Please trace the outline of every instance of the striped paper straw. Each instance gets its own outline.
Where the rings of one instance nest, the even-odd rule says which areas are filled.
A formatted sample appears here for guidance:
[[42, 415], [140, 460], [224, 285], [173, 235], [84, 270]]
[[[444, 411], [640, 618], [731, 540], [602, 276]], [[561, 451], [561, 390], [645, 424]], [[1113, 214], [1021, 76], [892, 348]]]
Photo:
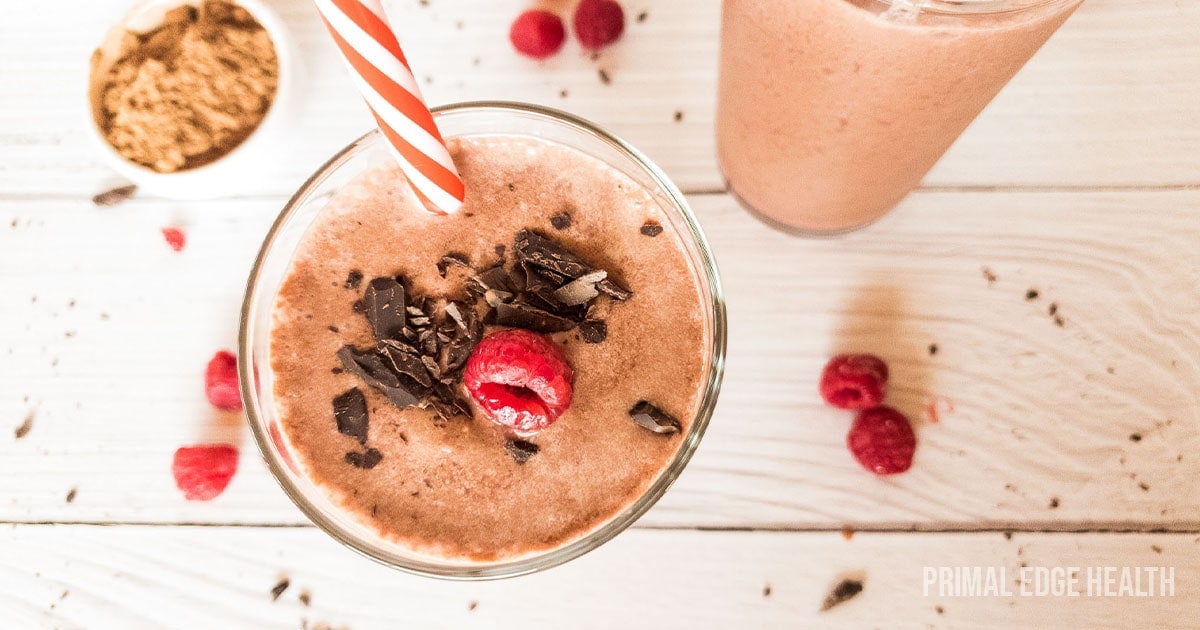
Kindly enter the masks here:
[[465, 190], [445, 143], [422, 96], [417, 82], [390, 26], [379, 0], [314, 0], [320, 14], [350, 70], [352, 79], [373, 114], [379, 129], [386, 138], [397, 156], [400, 166], [418, 195], [432, 210], [448, 213], [456, 212], [462, 205]]

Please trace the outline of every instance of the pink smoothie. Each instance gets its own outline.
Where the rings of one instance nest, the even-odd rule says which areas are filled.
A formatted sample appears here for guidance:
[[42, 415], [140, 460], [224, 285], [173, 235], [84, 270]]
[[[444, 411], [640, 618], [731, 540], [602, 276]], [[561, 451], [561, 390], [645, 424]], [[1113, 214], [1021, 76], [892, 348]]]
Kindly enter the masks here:
[[733, 193], [767, 219], [804, 231], [835, 232], [861, 227], [885, 214], [914, 187], [980, 111], [1069, 16], [1083, 0], [1019, 0], [975, 3], [994, 8], [988, 13], [954, 14], [926, 8], [914, 22], [885, 17], [889, 3], [873, 0], [724, 0], [717, 133], [719, 161]]

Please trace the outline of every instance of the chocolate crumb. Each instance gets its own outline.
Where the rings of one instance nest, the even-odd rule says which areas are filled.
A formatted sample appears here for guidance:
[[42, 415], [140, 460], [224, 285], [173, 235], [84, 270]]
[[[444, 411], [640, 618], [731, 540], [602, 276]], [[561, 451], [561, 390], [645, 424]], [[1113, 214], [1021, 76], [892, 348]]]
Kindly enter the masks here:
[[474, 611], [478, 606], [478, 602], [476, 601], [471, 601], [468, 606], [468, 610], [470, 611]]
[[327, 328], [330, 332], [335, 333], [335, 334], [340, 333], [340, 329], [336, 326], [332, 325], [327, 326]]
[[1055, 301], [1048, 306], [1048, 313], [1051, 317], [1057, 315], [1058, 309], [1058, 305]]
[[1060, 499], [1057, 497], [1052, 497], [1048, 506], [1052, 509], [1058, 508], [1060, 504]]
[[507, 187], [510, 192], [515, 192], [516, 188], [514, 183], [509, 183], [508, 182]]
[[1133, 433], [1129, 435], [1129, 440], [1136, 443], [1141, 441], [1144, 437], [1139, 433]]
[[355, 290], [359, 288], [364, 277], [363, 273], [358, 270], [351, 270], [349, 273], [347, 278], [343, 285], [345, 289]]
[[352, 304], [352, 308], [353, 312], [360, 314], [365, 314], [366, 310], [363, 300], [359, 299], [360, 300], [355, 300]]
[[1009, 531], [1004, 531], [1003, 535], [1006, 540], [1012, 540], [1013, 536], [1013, 532]]
[[70, 504], [74, 501], [77, 495], [77, 488], [72, 487], [68, 492], [65, 498], [66, 503]]
[[848, 526], [844, 526], [841, 531], [842, 536], [844, 540], [849, 541], [853, 539], [855, 531], [852, 527]]
[[662, 434], [671, 434], [680, 432], [682, 428], [680, 422], [675, 418], [645, 400], [638, 402], [628, 413], [631, 419], [640, 426], [655, 433]]
[[642, 11], [637, 15], [636, 20], [639, 23], [644, 23], [648, 17], [648, 11]]
[[551, 225], [557, 230], [562, 230], [566, 229], [572, 225], [572, 218], [570, 213], [566, 211], [563, 212], [550, 218]]
[[1157, 554], [1161, 554], [1163, 551], [1161, 547], [1157, 545], [1151, 545], [1151, 550]]
[[1065, 320], [1060, 316], [1056, 315], [1053, 317], [1053, 321], [1056, 326], [1061, 328], [1065, 326]]
[[939, 349], [938, 345], [935, 343], [931, 343], [928, 347], [928, 352], [930, 356], [934, 356], [938, 353]]
[[302, 590], [298, 596], [298, 599], [301, 604], [306, 607], [311, 605], [311, 593], [307, 590]]
[[768, 583], [763, 585], [762, 592], [762, 598], [766, 598], [770, 597], [772, 593], [772, 586]]
[[675, 110], [673, 118], [676, 123], [683, 122], [684, 114], [682, 110]]
[[611, 84], [611, 78], [609, 74], [605, 69], [601, 68], [602, 69], [598, 69], [598, 75], [600, 80], [602, 84], [607, 85]]
[[470, 267], [469, 257], [463, 253], [455, 252], [450, 252], [442, 257], [440, 261], [436, 264], [439, 274], [442, 278], [446, 277], [449, 267], [456, 266], [466, 268]]
[[506, 254], [507, 249], [505, 245], [501, 244], [496, 245], [494, 249], [497, 256], [502, 262], [505, 260]]
[[1039, 291], [1032, 288], [1026, 291], [1025, 298], [1028, 301], [1032, 301], [1038, 299], [1040, 295]]
[[641, 234], [652, 238], [657, 236], [662, 233], [663, 229], [661, 225], [653, 222], [648, 222], [640, 228]]
[[586, 320], [579, 324], [579, 330], [585, 343], [594, 344], [601, 343], [606, 340], [608, 332], [606, 322], [602, 320]]
[[137, 189], [136, 185], [129, 185], [121, 186], [96, 194], [92, 199], [94, 205], [102, 207], [109, 207], [117, 205], [131, 198]]
[[981, 268], [981, 272], [983, 276], [987, 282], [990, 287], [999, 279], [989, 267], [985, 266]]
[[284, 591], [286, 591], [290, 584], [290, 580], [284, 576], [276, 585], [271, 588], [270, 592], [272, 597], [272, 601], [277, 601]]
[[15, 439], [23, 439], [31, 431], [35, 417], [35, 413], [31, 411], [26, 416], [21, 424], [14, 431]]
[[1139, 482], [1139, 487], [1144, 491], [1149, 491], [1150, 487], [1148, 483], [1144, 482]]
[[344, 371], [344, 369], [339, 367], [333, 367], [335, 368], [331, 368], [331, 373], [336, 374], [342, 374]]
[[373, 448], [369, 448], [362, 453], [356, 452], [347, 452], [345, 456], [345, 462], [358, 468], [368, 470], [373, 468], [382, 460], [382, 456], [381, 452]]
[[849, 579], [842, 579], [827, 596], [823, 602], [820, 611], [827, 611], [857, 596], [863, 589], [863, 582], [859, 580]]
[[935, 607], [935, 610], [938, 615], [943, 615], [944, 613], [944, 608], [940, 605]]
[[524, 440], [516, 439], [508, 439], [505, 444], [505, 448], [508, 452], [518, 464], [524, 464], [539, 452], [540, 448], [535, 444]]
[[562, 89], [559, 93], [560, 98], [567, 98], [569, 94], [568, 90], [566, 89]]

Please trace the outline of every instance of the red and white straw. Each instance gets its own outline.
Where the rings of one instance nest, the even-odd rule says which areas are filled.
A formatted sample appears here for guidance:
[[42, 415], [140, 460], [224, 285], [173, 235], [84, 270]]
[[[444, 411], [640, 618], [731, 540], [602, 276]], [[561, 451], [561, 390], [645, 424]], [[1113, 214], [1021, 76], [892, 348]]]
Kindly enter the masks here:
[[322, 17], [351, 72], [352, 78], [375, 118], [378, 127], [396, 153], [401, 168], [417, 193], [432, 209], [446, 213], [455, 212], [462, 206], [465, 190], [444, 141], [422, 96], [417, 82], [393, 32], [379, 0], [314, 0]]

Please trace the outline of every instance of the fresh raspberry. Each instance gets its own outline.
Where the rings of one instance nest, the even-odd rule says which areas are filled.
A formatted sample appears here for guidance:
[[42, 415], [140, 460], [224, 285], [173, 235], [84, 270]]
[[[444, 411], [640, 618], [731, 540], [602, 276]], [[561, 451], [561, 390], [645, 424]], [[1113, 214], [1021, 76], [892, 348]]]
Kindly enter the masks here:
[[528, 434], [548, 427], [569, 407], [572, 397], [573, 372], [562, 351], [549, 338], [524, 329], [513, 329], [494, 333], [484, 338], [474, 349], [465, 367], [464, 383], [471, 395], [494, 421], [519, 433]]
[[880, 405], [884, 400], [888, 375], [887, 365], [880, 359], [872, 355], [860, 354], [846, 354], [833, 357], [824, 368], [819, 387], [821, 395], [828, 404], [841, 409], [869, 409]]
[[227, 444], [207, 444], [181, 447], [175, 451], [172, 466], [172, 472], [177, 486], [187, 500], [194, 501], [208, 501], [220, 495], [228, 485], [236, 472], [238, 463], [238, 448]]
[[575, 11], [573, 22], [576, 35], [585, 49], [592, 51], [596, 51], [618, 40], [622, 35], [625, 24], [624, 11], [617, 0], [582, 0]]
[[218, 409], [225, 411], [241, 411], [243, 407], [240, 395], [236, 356], [230, 352], [222, 350], [217, 352], [207, 365], [205, 376], [205, 391], [209, 402]]
[[545, 59], [555, 54], [562, 48], [566, 36], [563, 21], [558, 15], [546, 10], [528, 10], [520, 15], [512, 24], [509, 35], [511, 43], [518, 52], [534, 59]]
[[890, 475], [904, 472], [910, 468], [915, 450], [916, 440], [909, 420], [901, 413], [890, 407], [882, 406], [871, 409], [860, 411], [853, 424], [847, 437], [847, 446], [859, 463], [866, 469], [878, 475]]
[[164, 227], [161, 231], [165, 240], [172, 250], [177, 252], [182, 251], [186, 243], [186, 237], [183, 231], [175, 227]]

